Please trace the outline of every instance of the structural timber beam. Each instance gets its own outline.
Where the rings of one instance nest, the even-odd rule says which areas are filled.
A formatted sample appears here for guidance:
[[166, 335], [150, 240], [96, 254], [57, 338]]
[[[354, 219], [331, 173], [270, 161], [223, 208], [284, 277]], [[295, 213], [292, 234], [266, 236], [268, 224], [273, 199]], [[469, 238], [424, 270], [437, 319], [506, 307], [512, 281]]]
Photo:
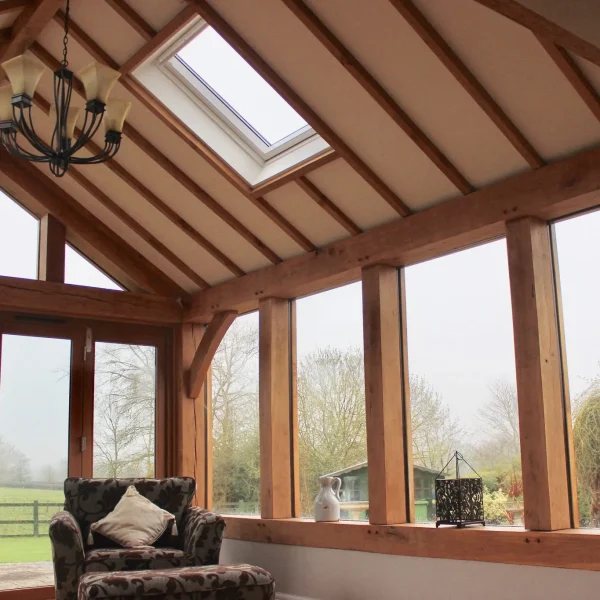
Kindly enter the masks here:
[[225, 282], [195, 295], [186, 316], [187, 320], [205, 322], [215, 312], [230, 310], [245, 312], [256, 308], [260, 298], [271, 296], [291, 298], [360, 279], [360, 268], [373, 264], [409, 265], [504, 235], [506, 221], [523, 216], [533, 216], [543, 219], [556, 218], [600, 205], [600, 146], [533, 171], [517, 175], [462, 197], [457, 198], [402, 219], [379, 226], [357, 236], [329, 245], [315, 252], [290, 259], [282, 263], [253, 272], [237, 280]]
[[0, 60], [4, 61], [8, 60], [25, 52], [35, 41], [44, 28], [46, 27], [63, 4], [65, 0], [32, 0], [21, 12], [12, 26], [11, 37], [10, 41], [0, 50]]
[[0, 4], [0, 15], [2, 15], [15, 11], [24, 9], [30, 5], [30, 0], [3, 0]]
[[225, 311], [214, 316], [208, 325], [200, 343], [196, 351], [192, 362], [189, 368], [189, 375], [188, 396], [191, 398], [197, 398], [200, 394], [214, 355], [219, 345], [227, 331], [237, 316], [237, 312], [233, 311]]
[[1, 173], [30, 195], [49, 212], [59, 219], [64, 225], [98, 250], [109, 262], [113, 263], [130, 277], [142, 289], [164, 296], [185, 298], [189, 294], [147, 259], [134, 249], [90, 212], [77, 202], [41, 171], [28, 162], [12, 158], [4, 150], [0, 154], [2, 165]]
[[402, 216], [406, 216], [412, 212], [405, 204], [391, 189], [327, 124], [300, 96], [228, 23], [206, 0], [192, 0], [198, 12], [261, 76], [270, 85], [315, 129], [337, 152], [396, 212]]
[[92, 319], [153, 324], [168, 324], [180, 322], [182, 314], [182, 307], [176, 299], [149, 294], [140, 294], [132, 292], [118, 291], [57, 283], [6, 277], [0, 277], [0, 310], [36, 315], [70, 318]]
[[38, 267], [38, 280], [43, 281], [49, 281], [59, 283], [64, 283], [65, 272], [66, 228], [60, 221], [50, 214], [46, 214], [40, 219], [39, 234]]
[[567, 440], [565, 434], [564, 411], [561, 380], [561, 358], [551, 245], [548, 224], [538, 219], [526, 217], [507, 223], [507, 246], [513, 317], [522, 469], [525, 506], [524, 516], [525, 528], [535, 531], [548, 531], [571, 528], [571, 521], [567, 466]]
[[141, 36], [142, 36], [146, 42], [156, 36], [156, 31], [143, 19], [140, 16], [125, 0], [105, 0], [107, 4]]
[[541, 15], [535, 11], [514, 0], [474, 0], [480, 4], [502, 15], [531, 30], [537, 35], [548, 39], [557, 45], [561, 46], [595, 64], [600, 66], [600, 48]]

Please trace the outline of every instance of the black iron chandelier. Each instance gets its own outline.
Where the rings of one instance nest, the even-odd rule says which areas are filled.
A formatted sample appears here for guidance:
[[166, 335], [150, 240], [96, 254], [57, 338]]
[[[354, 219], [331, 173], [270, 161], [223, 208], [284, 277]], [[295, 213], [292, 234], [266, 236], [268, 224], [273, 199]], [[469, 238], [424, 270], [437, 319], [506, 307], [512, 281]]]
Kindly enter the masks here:
[[[108, 104], [109, 95], [120, 76], [120, 72], [98, 63], [91, 63], [77, 74], [85, 89], [86, 102], [83, 123], [80, 130], [75, 132], [83, 108], [71, 105], [74, 73], [68, 69], [67, 50], [69, 27], [70, 0], [67, 0], [64, 21], [63, 56], [60, 69], [54, 72], [54, 109], [56, 121], [49, 145], [35, 131], [32, 115], [32, 107], [36, 88], [47, 67], [34, 56], [23, 54], [1, 64], [10, 82], [0, 88], [0, 141], [11, 155], [33, 162], [48, 163], [51, 171], [58, 178], [65, 174], [70, 164], [97, 164], [108, 160], [116, 154], [120, 147], [124, 122], [132, 103], [121, 100], [113, 100]], [[75, 156], [98, 132], [103, 121], [105, 126], [104, 149], [92, 156]]]

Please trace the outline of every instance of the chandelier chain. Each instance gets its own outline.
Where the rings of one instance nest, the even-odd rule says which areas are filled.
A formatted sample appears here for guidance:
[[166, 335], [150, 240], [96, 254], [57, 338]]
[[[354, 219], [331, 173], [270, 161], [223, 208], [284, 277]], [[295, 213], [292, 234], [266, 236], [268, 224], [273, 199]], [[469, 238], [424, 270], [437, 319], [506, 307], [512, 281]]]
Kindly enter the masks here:
[[70, 0], [67, 0], [65, 13], [64, 24], [63, 52], [63, 59], [61, 64], [65, 69], [68, 65], [67, 54], [68, 36], [69, 32], [70, 10]]

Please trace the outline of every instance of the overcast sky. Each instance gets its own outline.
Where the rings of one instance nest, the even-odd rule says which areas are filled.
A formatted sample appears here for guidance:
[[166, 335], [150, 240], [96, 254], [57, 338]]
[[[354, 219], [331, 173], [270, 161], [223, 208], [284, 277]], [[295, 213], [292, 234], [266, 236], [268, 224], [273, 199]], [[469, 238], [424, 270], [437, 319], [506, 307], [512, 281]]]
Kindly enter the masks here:
[[[489, 386], [498, 380], [514, 381], [515, 374], [510, 296], [505, 241], [501, 240], [406, 268], [406, 278], [410, 372], [425, 377], [466, 427], [476, 435], [478, 428], [477, 411], [490, 397]], [[66, 455], [68, 382], [62, 375], [69, 361], [69, 342], [4, 336], [0, 389], [0, 435], [25, 451], [36, 465], [54, 462]], [[600, 317], [596, 269], [600, 261], [600, 213], [592, 213], [556, 224], [563, 298], [571, 396], [579, 395], [600, 372]], [[299, 357], [320, 347], [363, 348], [361, 285], [357, 283], [299, 300], [297, 304], [298, 340]], [[0, 195], [0, 275], [35, 278], [37, 263], [37, 221], [7, 197]], [[116, 288], [115, 284], [69, 248], [66, 268], [67, 282]], [[247, 318], [257, 321], [255, 314]]]

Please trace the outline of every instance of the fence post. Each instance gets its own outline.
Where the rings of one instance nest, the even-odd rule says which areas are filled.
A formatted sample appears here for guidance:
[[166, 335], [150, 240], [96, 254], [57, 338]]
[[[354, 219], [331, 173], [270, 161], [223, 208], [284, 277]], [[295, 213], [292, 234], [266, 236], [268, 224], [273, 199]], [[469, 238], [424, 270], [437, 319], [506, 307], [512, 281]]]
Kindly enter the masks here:
[[33, 533], [34, 537], [39, 537], [39, 504], [37, 500], [36, 499], [33, 503]]

